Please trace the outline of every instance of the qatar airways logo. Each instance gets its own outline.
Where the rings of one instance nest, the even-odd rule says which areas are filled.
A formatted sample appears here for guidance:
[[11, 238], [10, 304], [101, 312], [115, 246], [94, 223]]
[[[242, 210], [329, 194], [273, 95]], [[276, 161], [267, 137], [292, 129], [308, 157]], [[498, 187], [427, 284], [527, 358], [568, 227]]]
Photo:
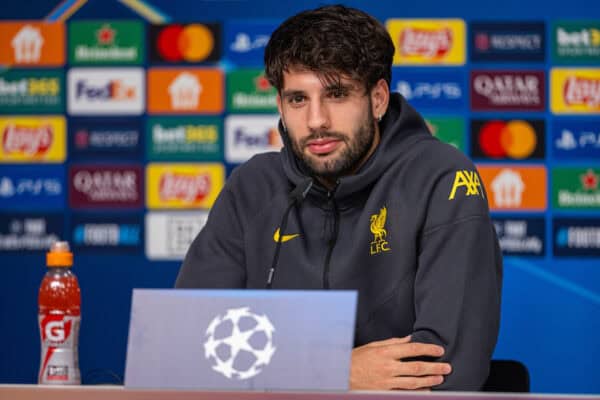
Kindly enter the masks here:
[[579, 105], [586, 106], [590, 108], [600, 108], [600, 79], [594, 79], [574, 76], [570, 76], [567, 80], [564, 86], [563, 93], [565, 103], [569, 106]]
[[53, 128], [49, 125], [44, 125], [37, 127], [23, 126], [16, 124], [10, 124], [6, 126], [2, 135], [2, 143], [3, 149], [6, 154], [13, 154], [17, 153], [27, 155], [40, 155], [46, 153], [52, 145], [53, 139]]
[[434, 29], [405, 28], [400, 35], [400, 53], [404, 56], [420, 56], [430, 58], [440, 58], [446, 55], [451, 49], [453, 39], [452, 32], [449, 28]]
[[473, 71], [471, 74], [471, 95], [472, 108], [475, 110], [506, 110], [510, 109], [543, 111], [545, 106], [545, 75], [543, 71], [526, 71], [522, 72], [514, 71]]
[[71, 185], [69, 195], [71, 206], [76, 208], [115, 207], [136, 207], [141, 206], [142, 197], [141, 194], [141, 167], [136, 167], [95, 166], [85, 167], [76, 166], [70, 169], [70, 179]]
[[161, 201], [169, 201], [178, 200], [187, 203], [195, 203], [200, 201], [208, 195], [211, 189], [211, 182], [209, 174], [198, 174], [166, 173], [161, 176], [159, 183], [159, 196]]

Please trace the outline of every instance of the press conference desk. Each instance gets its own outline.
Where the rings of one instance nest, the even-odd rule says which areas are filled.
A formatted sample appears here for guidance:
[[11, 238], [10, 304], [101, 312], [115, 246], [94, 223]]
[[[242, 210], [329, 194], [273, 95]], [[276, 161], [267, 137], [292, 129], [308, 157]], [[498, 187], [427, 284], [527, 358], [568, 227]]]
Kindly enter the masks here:
[[572, 395], [522, 394], [497, 394], [458, 392], [436, 392], [432, 393], [420, 392], [279, 392], [223, 392], [160, 390], [140, 390], [126, 389], [121, 386], [74, 386], [70, 387], [27, 385], [0, 385], [0, 400], [164, 400], [258, 400], [262, 399], [271, 400], [340, 400], [344, 399], [355, 400], [388, 400], [392, 398], [400, 400], [458, 400], [462, 399], [473, 400], [495, 400], [519, 398], [525, 400], [581, 400], [600, 399], [600, 396]]

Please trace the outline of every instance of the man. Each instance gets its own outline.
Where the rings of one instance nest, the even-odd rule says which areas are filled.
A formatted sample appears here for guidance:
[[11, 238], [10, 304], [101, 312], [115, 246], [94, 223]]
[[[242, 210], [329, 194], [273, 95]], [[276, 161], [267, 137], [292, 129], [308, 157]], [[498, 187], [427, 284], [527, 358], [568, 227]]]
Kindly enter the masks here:
[[265, 52], [266, 77], [277, 90], [281, 135], [285, 145], [280, 153], [259, 154], [234, 171], [215, 203], [205, 226], [191, 246], [177, 278], [176, 287], [195, 288], [355, 289], [359, 294], [355, 337], [356, 347], [352, 352], [350, 387], [354, 389], [426, 389], [477, 390], [484, 384], [498, 333], [501, 279], [501, 255], [489, 216], [485, 192], [473, 164], [457, 150], [433, 138], [422, 119], [399, 94], [389, 94], [393, 43], [382, 24], [361, 11], [340, 6], [328, 6], [298, 14], [284, 22], [272, 35]]

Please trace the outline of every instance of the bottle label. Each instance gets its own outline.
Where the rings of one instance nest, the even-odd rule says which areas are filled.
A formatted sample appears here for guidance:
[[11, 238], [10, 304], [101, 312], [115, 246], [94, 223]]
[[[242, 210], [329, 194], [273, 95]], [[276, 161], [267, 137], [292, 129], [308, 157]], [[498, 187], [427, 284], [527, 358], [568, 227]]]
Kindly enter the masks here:
[[78, 362], [78, 339], [80, 320], [80, 316], [69, 316], [62, 314], [40, 314], [39, 319], [42, 347], [39, 383], [70, 384], [80, 384], [80, 376]]

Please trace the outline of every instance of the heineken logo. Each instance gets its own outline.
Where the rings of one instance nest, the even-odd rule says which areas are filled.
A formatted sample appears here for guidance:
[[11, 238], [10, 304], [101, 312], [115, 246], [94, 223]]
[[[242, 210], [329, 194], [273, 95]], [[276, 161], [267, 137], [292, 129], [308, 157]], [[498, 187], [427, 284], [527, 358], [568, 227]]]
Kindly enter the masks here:
[[72, 22], [69, 27], [69, 36], [71, 40], [69, 47], [70, 61], [75, 64], [105, 64], [110, 63], [141, 64], [143, 52], [143, 25], [136, 21], [85, 21], [85, 22]]
[[589, 168], [585, 169], [579, 168], [555, 168], [553, 171], [553, 183], [554, 187], [553, 191], [554, 203], [555, 207], [561, 209], [600, 209], [600, 170]]
[[271, 85], [261, 69], [240, 69], [240, 70], [230, 72], [227, 77], [228, 101], [228, 107], [233, 111], [269, 111], [276, 112], [277, 108], [276, 98], [277, 94], [276, 90]]

